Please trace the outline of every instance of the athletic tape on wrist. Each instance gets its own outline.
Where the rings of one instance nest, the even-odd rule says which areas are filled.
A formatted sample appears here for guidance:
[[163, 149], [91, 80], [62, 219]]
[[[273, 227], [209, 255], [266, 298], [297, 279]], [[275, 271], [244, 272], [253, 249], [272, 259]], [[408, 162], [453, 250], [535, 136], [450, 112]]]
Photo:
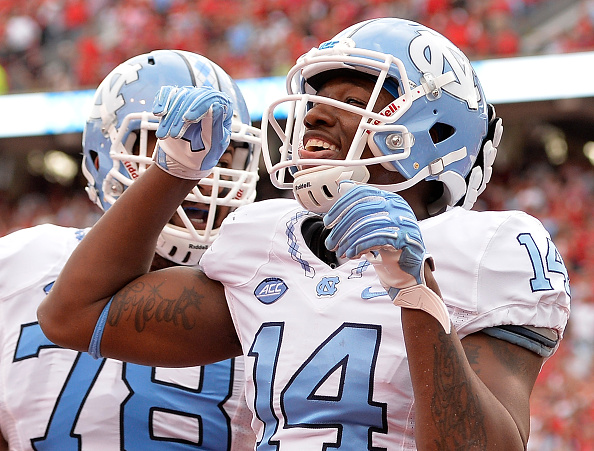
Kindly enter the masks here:
[[204, 170], [200, 170], [188, 167], [178, 161], [163, 149], [163, 143], [159, 142], [156, 147], [154, 152], [153, 159], [160, 168], [171, 175], [178, 178], [194, 180], [199, 180], [209, 176], [213, 169]]
[[432, 290], [425, 285], [420, 284], [410, 287], [400, 289], [393, 301], [394, 305], [399, 306], [404, 308], [419, 309], [424, 311], [437, 319], [448, 335], [451, 331], [451, 325], [449, 313], [442, 299]]

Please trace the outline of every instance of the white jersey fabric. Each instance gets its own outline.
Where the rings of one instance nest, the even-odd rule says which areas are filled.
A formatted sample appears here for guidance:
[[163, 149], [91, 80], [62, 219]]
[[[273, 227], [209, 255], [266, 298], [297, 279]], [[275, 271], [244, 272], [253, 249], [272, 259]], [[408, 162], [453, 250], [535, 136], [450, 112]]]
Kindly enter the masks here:
[[[379, 449], [399, 450], [415, 449], [413, 396], [400, 318], [401, 309], [394, 306], [380, 284], [373, 267], [364, 259], [349, 261], [333, 269], [310, 252], [301, 234], [302, 220], [312, 216], [291, 199], [276, 199], [256, 203], [240, 208], [225, 220], [218, 239], [203, 257], [201, 263], [208, 276], [223, 282], [232, 316], [246, 357], [247, 400], [254, 413], [253, 424], [259, 439], [258, 450], [322, 450], [328, 447], [348, 450]], [[421, 222], [424, 241], [436, 264], [435, 275], [451, 315], [456, 332], [462, 337], [490, 326], [509, 324], [552, 328], [562, 334], [569, 314], [569, 290], [563, 265], [545, 229], [536, 219], [519, 212], [472, 212], [455, 208], [438, 216]]]
[[244, 450], [253, 449], [254, 435], [250, 425], [251, 414], [245, 405], [243, 377], [243, 358], [233, 359], [206, 366], [177, 369], [152, 368], [108, 359], [95, 360], [87, 354], [57, 347], [44, 336], [37, 322], [36, 310], [85, 231], [49, 225], [43, 225], [15, 232], [0, 239], [0, 429], [13, 451], [24, 450], [162, 450]]

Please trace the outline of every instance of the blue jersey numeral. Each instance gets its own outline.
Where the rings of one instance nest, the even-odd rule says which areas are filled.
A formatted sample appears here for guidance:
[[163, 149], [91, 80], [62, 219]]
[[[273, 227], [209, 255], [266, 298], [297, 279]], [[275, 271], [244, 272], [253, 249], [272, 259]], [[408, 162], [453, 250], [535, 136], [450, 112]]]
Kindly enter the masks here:
[[[124, 363], [122, 367], [122, 379], [131, 392], [114, 415], [122, 420], [121, 449], [161, 450], [164, 446], [172, 450], [202, 449], [207, 450], [229, 450], [231, 441], [230, 420], [222, 405], [232, 395], [234, 360], [227, 360], [203, 367], [195, 389], [157, 380], [154, 368]], [[81, 411], [105, 363], [105, 359], [95, 360], [86, 353], [78, 352], [49, 419], [44, 436], [31, 439], [32, 447], [38, 451], [59, 449], [66, 451], [77, 451], [81, 449], [81, 437], [74, 432]], [[30, 323], [22, 326], [13, 361], [17, 362], [33, 358], [43, 358], [43, 349], [58, 347], [47, 339], [37, 323]], [[166, 413], [172, 418], [178, 417], [193, 418], [196, 423], [196, 435], [192, 440], [163, 436], [158, 434], [152, 421], [157, 413]]]
[[[326, 443], [325, 447], [348, 449], [372, 449], [371, 442], [372, 432], [387, 433], [386, 404], [373, 401], [373, 385], [375, 368], [382, 330], [379, 326], [345, 323], [326, 339], [309, 357], [294, 374], [281, 392], [280, 403], [284, 421], [284, 428], [328, 428], [337, 430], [337, 440], [333, 443]], [[249, 355], [255, 357], [254, 374], [256, 399], [255, 404], [257, 416], [264, 424], [264, 434], [257, 450], [279, 450], [279, 442], [272, 439], [280, 424], [272, 406], [272, 396], [278, 358], [283, 336], [284, 323], [269, 323], [263, 325], [256, 336]]]
[[517, 236], [518, 242], [526, 248], [532, 264], [534, 273], [534, 277], [530, 281], [532, 292], [539, 291], [553, 290], [551, 280], [547, 275], [547, 271], [561, 274], [564, 278], [564, 288], [567, 294], [570, 295], [569, 279], [567, 270], [560, 254], [553, 242], [547, 238], [548, 245], [546, 258], [543, 257], [532, 235], [528, 233], [523, 233]]

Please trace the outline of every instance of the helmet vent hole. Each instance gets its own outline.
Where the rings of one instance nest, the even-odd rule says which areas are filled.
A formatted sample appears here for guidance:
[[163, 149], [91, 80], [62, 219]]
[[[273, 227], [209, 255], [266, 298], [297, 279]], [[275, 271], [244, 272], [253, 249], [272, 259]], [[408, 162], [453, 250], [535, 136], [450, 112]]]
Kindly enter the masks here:
[[175, 255], [177, 251], [177, 247], [175, 246], [173, 246], [171, 250], [170, 250], [168, 254], [169, 256], [173, 256]]
[[91, 160], [96, 170], [99, 170], [100, 165], [100, 161], [99, 156], [97, 152], [93, 150], [90, 150], [89, 153]]
[[183, 264], [186, 264], [189, 260], [191, 256], [191, 252], [187, 252], [186, 256], [185, 257], [182, 261]]
[[311, 202], [315, 205], [319, 207], [320, 205], [318, 201], [315, 198], [311, 192], [312, 191], [308, 191], [308, 195], [310, 198]]
[[430, 130], [430, 135], [434, 143], [435, 144], [439, 143], [447, 139], [455, 133], [455, 128], [447, 124], [441, 123], [436, 123]]
[[323, 191], [325, 195], [329, 198], [333, 198], [334, 197], [326, 185], [323, 186]]
[[149, 56], [148, 59], [148, 64], [151, 65], [155, 65], [155, 60], [153, 56]]

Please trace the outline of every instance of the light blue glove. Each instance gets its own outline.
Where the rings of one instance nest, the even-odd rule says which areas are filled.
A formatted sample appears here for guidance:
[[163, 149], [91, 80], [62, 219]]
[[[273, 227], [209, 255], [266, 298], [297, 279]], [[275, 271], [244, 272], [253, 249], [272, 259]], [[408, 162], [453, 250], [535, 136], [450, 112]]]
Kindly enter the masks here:
[[161, 118], [156, 132], [157, 142], [154, 159], [161, 168], [172, 175], [182, 178], [197, 180], [209, 175], [229, 145], [231, 134], [231, 125], [233, 112], [231, 102], [227, 95], [208, 86], [196, 87], [183, 87], [163, 86], [154, 100], [153, 113]]
[[[339, 189], [343, 193], [324, 218], [325, 226], [332, 229], [325, 242], [327, 248], [349, 258], [357, 258], [363, 255], [373, 264], [384, 287], [393, 299], [400, 289], [424, 283], [423, 273], [425, 256], [425, 248], [416, 218], [408, 203], [398, 194], [382, 191], [369, 185], [355, 185], [349, 181], [341, 183]], [[344, 194], [345, 188], [352, 188]]]
[[[325, 242], [327, 248], [349, 258], [357, 258], [363, 255], [373, 266], [382, 285], [396, 306], [411, 309], [419, 309], [428, 313], [438, 320], [446, 333], [450, 333], [451, 325], [448, 311], [440, 296], [426, 286], [424, 273], [425, 261], [430, 258], [426, 252], [419, 225], [410, 206], [400, 195], [383, 191], [367, 185], [357, 185], [351, 181], [342, 181], [339, 186], [340, 197], [324, 218], [325, 226], [332, 229]], [[432, 260], [428, 260], [432, 269]]]
[[[402, 252], [399, 258], [400, 269], [413, 277], [416, 283], [422, 283], [421, 275], [425, 254], [425, 248], [416, 218], [408, 203], [398, 194], [385, 192], [368, 185], [357, 185], [340, 197], [324, 218], [324, 225], [332, 230], [325, 242], [327, 248], [349, 258], [356, 258], [369, 252], [377, 256], [377, 250], [389, 246]], [[352, 182], [341, 182], [339, 190], [344, 191], [345, 186], [353, 185]]]

